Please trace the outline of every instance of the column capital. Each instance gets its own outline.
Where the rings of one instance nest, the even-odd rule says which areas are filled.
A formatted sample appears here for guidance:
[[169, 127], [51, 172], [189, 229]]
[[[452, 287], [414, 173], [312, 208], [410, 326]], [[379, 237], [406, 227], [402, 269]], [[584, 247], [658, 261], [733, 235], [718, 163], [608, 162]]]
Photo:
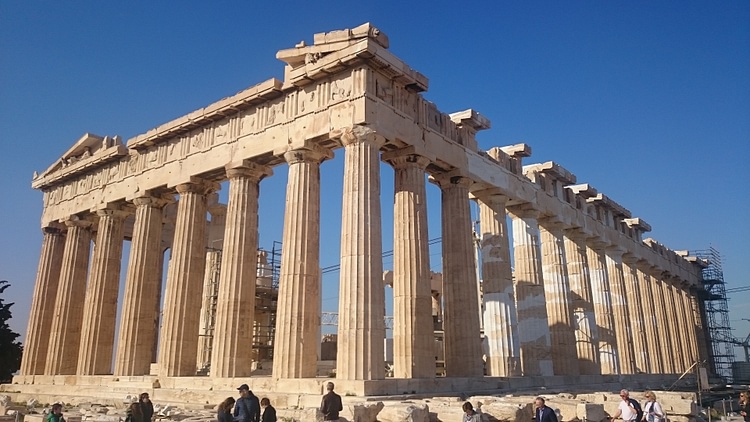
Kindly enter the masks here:
[[144, 195], [133, 198], [132, 199], [133, 204], [137, 207], [145, 206], [149, 206], [155, 208], [162, 208], [170, 203], [174, 202], [174, 197], [171, 195], [165, 195], [163, 196], [147, 194], [142, 194]]
[[622, 259], [625, 264], [630, 265], [636, 265], [639, 259], [637, 256], [629, 252], [625, 252], [623, 255]]
[[608, 244], [605, 248], [606, 253], [612, 256], [616, 256], [621, 258], [622, 259], [624, 254], [628, 251], [623, 247], [618, 245], [617, 245]]
[[100, 218], [105, 217], [109, 217], [115, 219], [123, 219], [127, 218], [130, 214], [126, 211], [117, 207], [109, 207], [96, 210], [96, 215]]
[[321, 147], [317, 145], [311, 145], [304, 148], [300, 148], [287, 151], [282, 155], [289, 165], [304, 162], [319, 164], [325, 160], [333, 158], [333, 152], [326, 148]]
[[564, 235], [570, 239], [576, 241], [584, 241], [590, 236], [583, 228], [579, 227], [569, 227], [564, 229]]
[[569, 225], [560, 220], [557, 216], [543, 215], [538, 218], [538, 222], [545, 230], [552, 231], [557, 230], [562, 231], [568, 227]]
[[411, 167], [415, 167], [421, 170], [425, 170], [426, 168], [431, 162], [430, 158], [415, 152], [414, 148], [410, 147], [388, 151], [382, 154], [382, 160], [386, 162], [396, 169], [401, 169]]
[[194, 193], [203, 195], [211, 193], [220, 189], [220, 185], [218, 183], [195, 177], [190, 177], [190, 180], [186, 182], [180, 183], [175, 186], [176, 191], [181, 195], [188, 193]]
[[344, 147], [353, 144], [361, 142], [366, 142], [379, 147], [383, 146], [386, 142], [386, 139], [371, 128], [363, 125], [356, 125], [330, 131], [329, 135], [330, 139], [338, 139]]
[[610, 246], [610, 243], [604, 240], [601, 236], [597, 235], [591, 235], [586, 238], [587, 244], [594, 249], [603, 251]]
[[229, 163], [225, 167], [227, 177], [231, 180], [236, 178], [245, 177], [260, 181], [266, 177], [270, 176], [274, 173], [271, 167], [253, 162], [249, 160], [241, 160], [243, 161]]
[[529, 203], [524, 203], [522, 204], [514, 205], [506, 207], [508, 211], [513, 217], [518, 218], [532, 218], [537, 219], [541, 215], [540, 211], [534, 208], [533, 204]]
[[470, 194], [474, 199], [478, 200], [487, 204], [501, 204], [505, 205], [510, 198], [502, 190], [493, 187], [493, 188], [484, 189], [472, 191]]
[[431, 183], [437, 184], [441, 189], [446, 189], [452, 187], [464, 187], [468, 189], [474, 181], [464, 175], [464, 172], [458, 169], [453, 170], [445, 173], [432, 174], [428, 179]]
[[65, 229], [65, 225], [58, 222], [54, 222], [54, 221], [41, 228], [43, 234], [52, 234], [50, 235], [58, 234], [62, 234], [62, 233]]
[[73, 215], [69, 217], [62, 220], [61, 221], [65, 226], [69, 228], [73, 227], [86, 228], [90, 228], [93, 223], [89, 220], [85, 218], [82, 218], [76, 215]]

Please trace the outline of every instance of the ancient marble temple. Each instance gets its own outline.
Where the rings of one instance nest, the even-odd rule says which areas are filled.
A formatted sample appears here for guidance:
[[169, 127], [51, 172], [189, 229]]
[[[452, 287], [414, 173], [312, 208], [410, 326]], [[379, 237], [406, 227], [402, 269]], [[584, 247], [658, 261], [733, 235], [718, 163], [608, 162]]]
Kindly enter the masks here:
[[[286, 63], [283, 80], [268, 80], [123, 142], [120, 138], [86, 134], [31, 184], [43, 193], [42, 245], [21, 371], [13, 382], [22, 385], [102, 385], [125, 381], [174, 388], [198, 383], [232, 389], [240, 378], [258, 391], [321, 391], [316, 369], [320, 333], [321, 292], [320, 235], [321, 170], [334, 153], [344, 155], [338, 342], [336, 365], [337, 389], [364, 396], [399, 391], [488, 390], [514, 379], [538, 379], [562, 376], [586, 382], [597, 375], [678, 374], [707, 356], [700, 300], [702, 261], [643, 237], [650, 225], [555, 162], [528, 164], [532, 148], [522, 144], [478, 150], [475, 133], [490, 128], [490, 121], [472, 109], [446, 114], [420, 94], [428, 89], [428, 79], [388, 51], [389, 38], [369, 23], [352, 29], [315, 34], [313, 42], [277, 52], [277, 58]], [[256, 292], [259, 186], [276, 171], [288, 171], [272, 375], [254, 376], [251, 350]], [[441, 190], [443, 348], [446, 377], [436, 378], [425, 195], [428, 181]], [[212, 249], [221, 249], [210, 373], [197, 377], [201, 299], [206, 266]], [[393, 378], [387, 378], [384, 369], [384, 289], [382, 252], [393, 248]], [[393, 227], [383, 227], [379, 171], [382, 161], [394, 169]], [[480, 260], [476, 259], [470, 209], [473, 200], [480, 210]], [[228, 180], [228, 204], [218, 204], [215, 192]], [[383, 245], [382, 232], [393, 228], [393, 245]], [[131, 241], [129, 257], [123, 258], [123, 240]], [[127, 259], [126, 275], [120, 273], [122, 259]], [[116, 318], [117, 302], [122, 302], [123, 314]], [[117, 295], [123, 279], [125, 295]]]

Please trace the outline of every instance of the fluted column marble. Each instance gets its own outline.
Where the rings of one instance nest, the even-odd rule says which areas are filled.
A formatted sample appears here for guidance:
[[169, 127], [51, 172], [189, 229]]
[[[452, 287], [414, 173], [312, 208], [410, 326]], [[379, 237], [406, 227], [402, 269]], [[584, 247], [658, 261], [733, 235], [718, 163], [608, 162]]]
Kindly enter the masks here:
[[293, 150], [285, 153], [284, 157], [289, 164], [283, 237], [274, 351], [274, 356], [282, 356], [283, 359], [273, 359], [273, 378], [310, 378], [316, 376], [321, 304], [321, 287], [319, 257], [320, 251], [320, 163], [333, 155], [330, 151], [318, 148]]
[[680, 302], [680, 307], [683, 311], [685, 323], [684, 327], [689, 348], [689, 362], [691, 366], [694, 363], [699, 360], [698, 341], [695, 330], [695, 324], [692, 313], [692, 308], [688, 298], [689, 292], [689, 287], [685, 284], [682, 288], [678, 290]]
[[394, 239], [393, 299], [394, 325], [393, 329], [393, 348], [394, 378], [430, 378], [435, 376], [435, 341], [433, 332], [431, 278], [429, 261], [425, 175], [425, 169], [429, 162], [429, 158], [403, 151], [395, 151], [383, 153], [383, 159], [394, 167]]
[[647, 261], [643, 260], [637, 261], [638, 273], [640, 281], [639, 286], [643, 303], [644, 329], [647, 341], [647, 349], [649, 357], [650, 373], [664, 373], [664, 358], [660, 348], [661, 342], [658, 333], [658, 321], [656, 308], [662, 303], [653, 295], [653, 280], [650, 274], [650, 267]]
[[154, 348], [156, 344], [160, 302], [162, 253], [161, 244], [163, 217], [163, 207], [167, 204], [167, 200], [147, 195], [133, 199], [136, 210], [121, 314], [114, 374], [118, 376], [133, 376], [149, 374]]
[[123, 229], [126, 213], [117, 209], [103, 209], [96, 212], [99, 218], [92, 262], [84, 303], [83, 321], [77, 370], [77, 375], [99, 375], [112, 373], [112, 364], [120, 275], [123, 241]]
[[690, 319], [693, 324], [693, 329], [695, 334], [698, 357], [699, 362], [709, 359], [710, 353], [708, 349], [708, 345], [703, 327], [703, 315], [697, 297], [697, 290], [694, 288], [690, 288], [686, 295], [687, 300], [690, 305], [688, 309], [690, 310], [689, 315], [691, 315]]
[[339, 313], [336, 378], [350, 380], [376, 380], [385, 378], [383, 367], [385, 328], [384, 321], [385, 303], [383, 282], [381, 214], [380, 199], [380, 168], [379, 149], [386, 140], [363, 127], [356, 127], [351, 131], [346, 131], [340, 138], [345, 150], [341, 239], [341, 254], [339, 296]]
[[481, 238], [482, 269], [484, 312], [484, 331], [487, 344], [487, 374], [491, 376], [521, 376], [520, 349], [518, 335], [518, 321], [514, 293], [506, 210], [507, 197], [500, 195], [493, 195], [479, 199]]
[[538, 224], [537, 220], [539, 212], [525, 205], [508, 207], [512, 220], [512, 230], [514, 246], [514, 257], [515, 269], [514, 278], [518, 318], [518, 328], [521, 354], [523, 376], [552, 376], [554, 373], [551, 352], [551, 345], [544, 292]]
[[220, 277], [216, 306], [216, 316], [212, 352], [211, 376], [218, 378], [246, 377], [250, 375], [252, 360], [252, 350], [255, 313], [255, 299], [257, 270], [259, 182], [265, 177], [272, 174], [271, 168], [250, 162], [245, 162], [238, 165], [227, 166], [227, 175], [229, 179], [229, 187]]
[[575, 330], [577, 355], [580, 374], [585, 375], [601, 374], [598, 349], [598, 327], [596, 322], [587, 255], [586, 236], [581, 229], [565, 229], [564, 239], [571, 296], [571, 304]]
[[678, 309], [675, 302], [674, 289], [670, 278], [664, 271], [661, 276], [661, 285], [663, 293], [663, 302], [665, 305], [667, 329], [666, 336], [663, 336], [670, 345], [675, 373], [681, 374], [688, 368], [684, 354], [687, 346], [684, 342], [684, 328], [680, 325], [678, 317]]
[[631, 331], [631, 322], [629, 309], [629, 305], [634, 296], [625, 287], [625, 280], [622, 259], [625, 249], [615, 246], [605, 248], [606, 263], [608, 275], [616, 340], [620, 374], [632, 374], [636, 373], [636, 366], [634, 353], [633, 334]]
[[663, 357], [663, 364], [665, 373], [676, 373], [677, 369], [671, 339], [671, 328], [668, 319], [668, 304], [666, 301], [664, 285], [657, 267], [651, 267], [652, 275], [652, 281], [651, 286], [655, 304], [656, 304], [655, 311], [657, 315], [657, 334], [656, 343], [661, 350]]
[[47, 358], [44, 375], [70, 375], [75, 374], [78, 361], [83, 313], [83, 298], [85, 294], [91, 242], [91, 222], [76, 218], [66, 219], [65, 224], [68, 228], [63, 256], [57, 297], [55, 302], [49, 341]]
[[592, 287], [592, 295], [599, 338], [598, 338], [601, 373], [605, 375], [619, 373], [617, 351], [617, 347], [608, 275], [605, 256], [602, 249], [607, 245], [595, 238], [588, 242], [587, 257]]
[[65, 243], [65, 237], [60, 227], [56, 224], [43, 228], [43, 239], [27, 330], [20, 370], [21, 375], [40, 375], [44, 373], [52, 319], [57, 303], [57, 295]]
[[478, 286], [469, 198], [469, 187], [472, 181], [468, 178], [449, 173], [435, 176], [432, 180], [441, 187], [443, 258], [444, 338], [446, 377], [483, 377], [483, 354], [480, 333], [478, 294]]
[[218, 189], [218, 184], [201, 180], [196, 180], [175, 186], [179, 196], [173, 245], [167, 275], [167, 281], [159, 346], [159, 375], [172, 377], [196, 375], [196, 368], [202, 285], [205, 269], [206, 252], [207, 200], [206, 195]]
[[546, 217], [539, 219], [543, 281], [548, 322], [550, 333], [551, 351], [555, 375], [578, 375], [580, 371], [578, 365], [570, 364], [577, 361], [576, 339], [574, 328], [572, 324], [571, 294], [566, 262], [563, 233], [563, 225], [558, 221]]
[[676, 314], [675, 318], [677, 322], [677, 326], [680, 333], [680, 340], [681, 348], [680, 353], [682, 356], [683, 371], [687, 370], [694, 362], [694, 358], [692, 353], [689, 335], [689, 331], [686, 314], [682, 299], [681, 290], [681, 279], [674, 277], [670, 278], [672, 300], [675, 308]]
[[646, 326], [644, 323], [644, 300], [642, 296], [640, 286], [643, 280], [639, 280], [636, 264], [637, 258], [631, 254], [627, 253], [623, 255], [623, 266], [625, 285], [625, 291], [628, 296], [629, 323], [631, 327], [631, 331], [636, 373], [652, 373], [651, 366], [651, 360], [648, 348], [648, 342], [646, 336]]

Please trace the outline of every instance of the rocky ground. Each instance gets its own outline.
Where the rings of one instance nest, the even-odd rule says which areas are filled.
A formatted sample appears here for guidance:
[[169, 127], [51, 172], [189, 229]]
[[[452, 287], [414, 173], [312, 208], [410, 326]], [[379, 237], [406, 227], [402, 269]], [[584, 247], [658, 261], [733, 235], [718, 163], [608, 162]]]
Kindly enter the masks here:
[[[371, 422], [424, 422], [461, 421], [463, 414], [461, 407], [465, 401], [469, 401], [481, 412], [483, 421], [529, 422], [533, 415], [532, 403], [536, 394], [514, 394], [499, 396], [447, 397], [404, 399], [385, 397], [374, 400], [350, 397], [344, 397], [344, 410], [341, 415], [342, 421]], [[547, 401], [547, 405], [554, 409], [560, 421], [582, 421], [603, 422], [616, 411], [620, 398], [615, 391], [581, 394], [562, 393], [556, 394], [541, 394]], [[92, 402], [64, 403], [64, 415], [67, 422], [120, 422], [125, 420], [126, 408], [137, 396], [125, 396], [121, 402], [106, 405]], [[702, 422], [692, 393], [666, 392], [656, 392], [657, 398], [667, 413], [669, 422]], [[13, 403], [8, 396], [0, 396], [0, 422], [43, 422], [43, 417], [49, 410], [50, 403], [41, 403], [32, 399], [25, 403]], [[155, 420], [182, 422], [206, 422], [216, 420], [214, 405], [179, 407], [165, 403], [155, 403]], [[285, 409], [277, 408], [279, 421], [313, 422], [323, 420], [316, 408], [295, 408]], [[642, 393], [636, 392], [631, 396], [642, 402]]]

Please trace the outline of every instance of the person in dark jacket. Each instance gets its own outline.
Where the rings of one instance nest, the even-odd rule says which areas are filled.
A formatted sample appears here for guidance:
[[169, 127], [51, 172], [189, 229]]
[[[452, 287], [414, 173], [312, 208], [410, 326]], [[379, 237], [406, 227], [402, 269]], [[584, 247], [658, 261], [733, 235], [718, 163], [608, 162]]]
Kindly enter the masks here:
[[154, 411], [153, 404], [150, 400], [149, 394], [145, 392], [140, 394], [138, 403], [140, 407], [141, 412], [144, 422], [151, 422], [153, 418]]
[[745, 422], [750, 422], [750, 391], [744, 391], [740, 393], [739, 406], [740, 410], [740, 414], [744, 419]]
[[217, 418], [218, 422], [233, 422], [233, 417], [231, 411], [232, 407], [235, 403], [235, 399], [233, 397], [229, 397], [222, 402], [222, 403], [218, 405], [217, 412]]
[[274, 407], [270, 404], [270, 400], [265, 397], [260, 400], [260, 405], [263, 410], [261, 420], [261, 422], [276, 422], [277, 420], [276, 411]]
[[334, 392], [334, 383], [328, 382], [326, 387], [327, 393], [323, 396], [320, 409], [325, 421], [339, 421], [339, 412], [343, 410], [342, 400], [340, 396]]
[[546, 406], [545, 399], [541, 397], [537, 397], [535, 400], [535, 422], [558, 422], [557, 416], [552, 408]]
[[260, 406], [258, 398], [250, 390], [248, 384], [243, 384], [238, 389], [241, 397], [236, 401], [234, 409], [234, 416], [233, 420], [236, 422], [260, 422]]

